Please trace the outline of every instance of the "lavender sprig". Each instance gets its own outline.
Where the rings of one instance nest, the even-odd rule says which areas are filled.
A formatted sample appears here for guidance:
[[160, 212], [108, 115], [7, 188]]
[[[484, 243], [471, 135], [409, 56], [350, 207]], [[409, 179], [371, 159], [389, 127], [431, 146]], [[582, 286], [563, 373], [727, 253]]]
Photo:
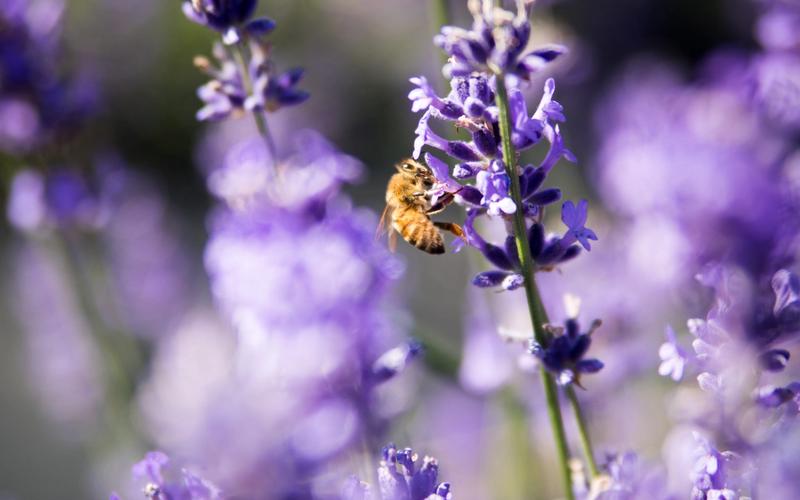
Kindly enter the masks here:
[[[546, 81], [542, 99], [532, 116], [529, 112], [520, 87], [544, 66], [565, 51], [555, 46], [526, 52], [531, 29], [525, 1], [518, 1], [516, 14], [506, 11], [489, 1], [471, 0], [467, 3], [475, 21], [471, 30], [446, 25], [433, 41], [450, 56], [442, 72], [451, 80], [451, 92], [446, 98], [439, 97], [423, 76], [410, 79], [415, 86], [409, 95], [413, 111], [424, 111], [417, 128], [413, 155], [418, 158], [425, 146], [441, 151], [458, 162], [451, 176], [445, 163], [428, 153], [425, 159], [439, 180], [433, 191], [434, 196], [454, 195], [457, 202], [469, 207], [464, 227], [466, 243], [479, 250], [496, 269], [480, 273], [472, 282], [479, 287], [501, 287], [506, 290], [525, 288], [533, 329], [533, 340], [545, 353], [555, 341], [544, 325], [549, 322], [536, 285], [534, 272], [547, 270], [576, 256], [582, 247], [590, 251], [590, 240], [597, 240], [596, 233], [585, 227], [588, 204], [567, 202], [562, 205], [562, 220], [568, 228], [562, 237], [546, 237], [542, 222], [544, 206], [561, 199], [559, 189], [539, 189], [556, 162], [563, 157], [574, 162], [575, 156], [566, 148], [557, 123], [565, 120], [562, 106], [553, 99], [555, 84], [551, 78]], [[550, 420], [556, 441], [567, 497], [574, 498], [567, 446], [554, 377], [542, 363], [541, 369]], [[503, 245], [486, 242], [475, 229], [474, 222], [478, 216], [502, 218], [510, 232]], [[542, 163], [518, 168], [518, 152], [534, 147], [545, 138], [551, 145]], [[449, 140], [436, 133], [430, 125], [431, 119], [444, 121], [469, 132], [471, 141]], [[590, 440], [582, 439], [588, 456], [592, 455]], [[580, 416], [576, 396], [569, 398]], [[598, 469], [590, 457], [592, 474]], [[581, 433], [586, 434], [585, 425], [581, 425]], [[473, 184], [460, 183], [471, 179]]]
[[216, 66], [207, 58], [201, 56], [195, 57], [195, 66], [213, 78], [198, 89], [198, 96], [205, 105], [196, 113], [199, 121], [215, 121], [247, 113], [252, 114], [258, 129], [267, 144], [274, 167], [277, 156], [276, 146], [268, 128], [266, 113], [274, 112], [283, 107], [300, 104], [310, 97], [308, 93], [296, 88], [303, 75], [303, 69], [295, 68], [282, 73], [277, 72], [271, 57], [271, 44], [264, 38], [275, 29], [276, 23], [268, 18], [250, 19], [257, 6], [258, 0], [184, 0], [183, 11], [190, 20], [213, 29], [222, 33], [222, 42], [214, 45], [213, 54], [217, 62]]
[[[382, 458], [378, 471], [376, 485], [370, 485], [352, 476], [342, 488], [341, 496], [342, 500], [453, 500], [450, 482], [439, 482], [439, 467], [438, 462], [435, 458], [426, 456], [421, 459], [411, 448], [398, 449], [395, 445], [390, 443], [382, 449]], [[378, 490], [376, 496], [372, 491], [375, 486]]]

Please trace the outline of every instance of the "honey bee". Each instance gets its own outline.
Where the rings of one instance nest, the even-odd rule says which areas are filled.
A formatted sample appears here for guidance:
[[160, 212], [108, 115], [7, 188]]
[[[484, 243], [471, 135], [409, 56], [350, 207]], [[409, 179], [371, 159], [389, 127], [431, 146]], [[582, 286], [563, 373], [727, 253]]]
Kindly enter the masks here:
[[386, 206], [381, 217], [378, 229], [379, 235], [390, 223], [389, 234], [389, 247], [394, 252], [396, 248], [397, 232], [409, 243], [419, 249], [431, 254], [441, 254], [445, 252], [444, 239], [439, 228], [446, 230], [459, 237], [463, 237], [463, 229], [455, 223], [432, 221], [430, 215], [441, 212], [453, 201], [454, 195], [448, 192], [433, 204], [430, 192], [436, 180], [429, 167], [412, 159], [405, 159], [395, 165], [397, 172], [391, 178], [388, 184], [386, 194]]

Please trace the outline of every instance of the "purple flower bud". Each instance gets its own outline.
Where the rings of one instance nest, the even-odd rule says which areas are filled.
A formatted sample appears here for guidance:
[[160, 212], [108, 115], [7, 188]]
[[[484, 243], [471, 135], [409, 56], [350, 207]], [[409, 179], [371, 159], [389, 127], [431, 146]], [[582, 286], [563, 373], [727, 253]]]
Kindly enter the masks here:
[[481, 128], [472, 133], [473, 141], [476, 147], [481, 154], [489, 158], [494, 157], [497, 153], [497, 143], [492, 133], [484, 128]]
[[528, 230], [528, 236], [529, 244], [532, 256], [535, 260], [538, 259], [541, 254], [544, 247], [545, 240], [544, 229], [543, 225], [539, 223], [534, 223]]
[[781, 372], [786, 366], [790, 357], [789, 351], [782, 349], [773, 349], [763, 353], [759, 357], [759, 362], [763, 369], [774, 372]]
[[484, 113], [486, 108], [483, 102], [476, 98], [469, 96], [465, 101], [463, 110], [466, 115], [472, 118], [478, 118], [482, 117]]
[[504, 270], [512, 270], [515, 268], [511, 261], [502, 248], [488, 243], [486, 243], [480, 250], [487, 259], [490, 262], [497, 267]]
[[521, 191], [522, 199], [526, 200], [535, 193], [542, 185], [546, 177], [546, 172], [540, 168], [536, 168], [532, 166], [527, 166], [520, 177]]
[[764, 386], [757, 389], [756, 394], [756, 402], [761, 405], [768, 408], [776, 408], [785, 403], [791, 400], [795, 397], [796, 393], [787, 387]]
[[775, 294], [775, 302], [773, 310], [774, 314], [785, 328], [791, 329], [800, 327], [800, 277], [793, 273], [785, 269], [781, 269], [774, 274], [771, 281], [772, 288]]
[[538, 192], [529, 197], [527, 201], [533, 204], [538, 205], [545, 205], [556, 202], [561, 199], [561, 190], [557, 188], [550, 188]]
[[247, 21], [252, 15], [257, 4], [257, 0], [185, 0], [183, 4], [183, 9], [189, 19], [212, 28], [221, 32], [224, 32], [236, 25]]
[[569, 247], [565, 247], [560, 239], [556, 238], [546, 242], [539, 256], [534, 259], [538, 264], [544, 266], [551, 265], [559, 261]]
[[572, 245], [565, 250], [562, 256], [558, 259], [558, 263], [563, 263], [573, 259], [581, 253], [582, 249], [579, 245]]
[[500, 286], [504, 289], [508, 291], [512, 291], [517, 289], [524, 285], [524, 277], [519, 274], [516, 273], [508, 275], [502, 282]]
[[276, 26], [276, 22], [274, 20], [267, 18], [258, 18], [247, 23], [245, 28], [248, 33], [253, 36], [264, 36], [268, 34], [274, 30]]
[[463, 186], [461, 190], [459, 191], [457, 196], [463, 199], [464, 201], [473, 205], [481, 205], [481, 201], [483, 197], [482, 193], [476, 188], [472, 186]]
[[474, 285], [481, 288], [486, 288], [499, 286], [510, 273], [499, 271], [486, 271], [478, 274], [473, 278], [472, 283]]
[[476, 161], [480, 159], [478, 152], [473, 147], [466, 143], [461, 141], [448, 141], [442, 149], [449, 155], [459, 160], [466, 161]]
[[595, 373], [599, 371], [603, 368], [604, 364], [600, 360], [594, 359], [580, 360], [576, 365], [576, 371], [580, 373]]
[[373, 363], [372, 370], [373, 383], [382, 383], [394, 377], [403, 371], [410, 362], [422, 353], [423, 349], [422, 345], [416, 341], [412, 341], [391, 349], [383, 354]]

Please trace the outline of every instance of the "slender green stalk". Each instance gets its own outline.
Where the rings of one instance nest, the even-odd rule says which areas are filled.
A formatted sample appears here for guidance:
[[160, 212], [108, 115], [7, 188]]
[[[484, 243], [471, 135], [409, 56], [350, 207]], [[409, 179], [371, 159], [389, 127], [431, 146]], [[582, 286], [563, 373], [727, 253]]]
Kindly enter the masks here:
[[[535, 340], [541, 344], [546, 345], [546, 333], [544, 327], [546, 320], [543, 307], [539, 306], [539, 296], [533, 271], [533, 262], [527, 237], [527, 231], [522, 203], [516, 154], [511, 139], [511, 123], [508, 98], [504, 76], [500, 73], [496, 77], [496, 90], [499, 113], [499, 126], [504, 160], [511, 184], [511, 195], [517, 207], [513, 220], [515, 238], [519, 256], [529, 310], [533, 326]], [[567, 441], [560, 409], [556, 385], [552, 376], [542, 365], [540, 369], [543, 382], [549, 417], [556, 443], [565, 489], [566, 498], [570, 500], [574, 499]]]
[[567, 396], [571, 404], [575, 417], [584, 454], [589, 467], [590, 479], [593, 479], [599, 475], [599, 470], [594, 457], [592, 446], [585, 417], [582, 411], [573, 387], [570, 385], [566, 390]]
[[[263, 137], [270, 154], [272, 164], [274, 168], [277, 161], [277, 149], [273, 138], [269, 130], [266, 118], [265, 113], [261, 111], [254, 111], [252, 114], [260, 134]], [[251, 81], [249, 69], [246, 60], [245, 53], [246, 49], [242, 42], [239, 42], [231, 52], [239, 68], [245, 90], [248, 95], [253, 93], [253, 82]]]

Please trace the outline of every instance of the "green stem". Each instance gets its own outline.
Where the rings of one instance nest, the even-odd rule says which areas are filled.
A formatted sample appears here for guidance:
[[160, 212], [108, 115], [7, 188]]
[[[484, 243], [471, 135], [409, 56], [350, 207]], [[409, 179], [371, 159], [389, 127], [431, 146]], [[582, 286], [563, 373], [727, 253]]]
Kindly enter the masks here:
[[570, 402], [575, 416], [578, 429], [583, 450], [589, 467], [590, 479], [595, 479], [599, 474], [599, 470], [594, 455], [587, 424], [585, 417], [582, 411], [574, 389], [570, 384], [566, 391], [567, 396]]
[[[273, 138], [269, 130], [266, 118], [265, 113], [261, 111], [253, 111], [252, 115], [260, 134], [263, 138], [268, 149], [273, 167], [277, 164], [277, 149]], [[248, 64], [246, 63], [245, 48], [243, 42], [239, 42], [231, 52], [239, 68], [242, 78], [244, 88], [247, 95], [253, 94], [253, 83], [251, 80]]]
[[[547, 321], [544, 308], [539, 305], [539, 296], [533, 271], [533, 262], [528, 241], [526, 223], [524, 217], [516, 155], [511, 139], [511, 122], [508, 98], [504, 75], [496, 74], [496, 93], [499, 112], [499, 126], [504, 160], [511, 184], [511, 195], [517, 207], [513, 219], [514, 231], [521, 267], [529, 310], [533, 326], [535, 340], [542, 345], [546, 345], [547, 336], [544, 326]], [[548, 414], [556, 443], [560, 467], [565, 489], [566, 498], [570, 500], [574, 499], [567, 441], [560, 409], [556, 385], [552, 375], [541, 366], [540, 370], [548, 409]]]

